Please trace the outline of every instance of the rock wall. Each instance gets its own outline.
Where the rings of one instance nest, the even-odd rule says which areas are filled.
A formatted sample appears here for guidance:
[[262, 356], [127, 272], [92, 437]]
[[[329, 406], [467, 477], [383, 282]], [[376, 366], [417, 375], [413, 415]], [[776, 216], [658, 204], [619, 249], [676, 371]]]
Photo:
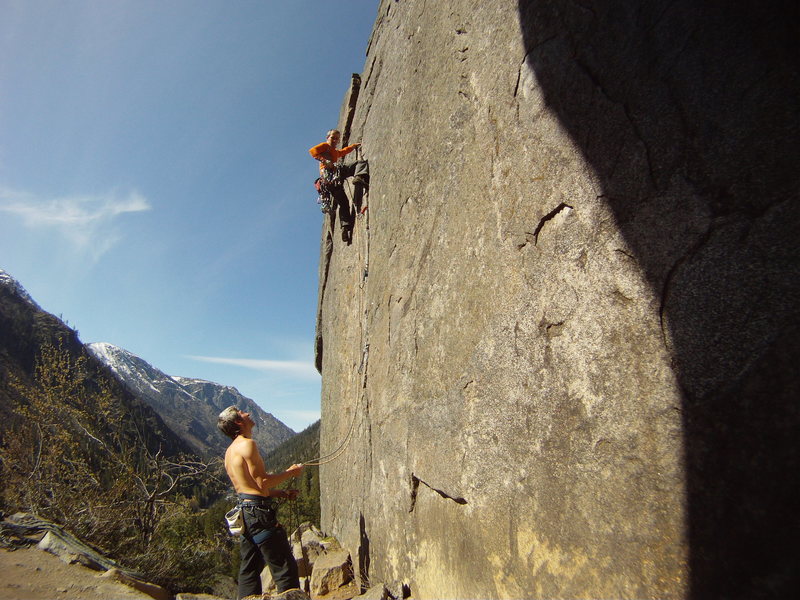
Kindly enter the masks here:
[[797, 499], [788, 474], [797, 472], [799, 287], [797, 9], [788, 3], [598, 0], [594, 2], [382, 0], [362, 73], [343, 105], [340, 128], [362, 144], [372, 169], [368, 216], [358, 220], [350, 246], [323, 226], [317, 356], [322, 375], [322, 452], [343, 452], [321, 468], [323, 526], [351, 549], [361, 580], [384, 581], [418, 598], [689, 597], [772, 597], [796, 588], [798, 517], [790, 508]]

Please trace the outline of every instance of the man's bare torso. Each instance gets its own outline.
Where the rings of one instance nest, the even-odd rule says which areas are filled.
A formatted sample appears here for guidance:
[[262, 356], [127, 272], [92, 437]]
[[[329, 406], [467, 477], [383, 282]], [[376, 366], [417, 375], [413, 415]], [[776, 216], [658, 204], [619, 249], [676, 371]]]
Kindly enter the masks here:
[[226, 471], [237, 493], [242, 493], [258, 495], [265, 495], [251, 472], [248, 463], [245, 459], [245, 456], [252, 456], [253, 452], [260, 458], [255, 443], [252, 439], [241, 437], [237, 437], [230, 445], [226, 451], [224, 462]]

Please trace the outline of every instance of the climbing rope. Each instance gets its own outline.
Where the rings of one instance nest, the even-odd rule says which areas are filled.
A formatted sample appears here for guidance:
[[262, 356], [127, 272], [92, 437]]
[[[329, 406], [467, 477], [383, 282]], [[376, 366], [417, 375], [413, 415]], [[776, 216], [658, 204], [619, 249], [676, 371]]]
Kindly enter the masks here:
[[290, 531], [294, 532], [293, 531], [299, 527], [299, 511], [297, 502], [297, 498], [293, 499], [289, 500], [290, 522]]
[[[286, 517], [288, 526], [287, 532], [293, 532], [300, 526], [300, 514], [297, 501], [297, 498], [277, 498], [273, 501], [278, 505], [279, 510], [285, 506], [287, 511]], [[289, 479], [286, 487], [281, 489], [290, 489], [294, 488], [297, 478], [295, 477]], [[279, 515], [283, 515], [284, 513], [280, 511]]]
[[[364, 266], [359, 285], [359, 289], [363, 290], [359, 297], [359, 309], [361, 313], [361, 339], [363, 343], [363, 348], [361, 362], [357, 372], [362, 375], [361, 390], [365, 390], [367, 378], [367, 366], [369, 354], [369, 342], [363, 340], [368, 339], [367, 330], [367, 311], [365, 305], [366, 290], [364, 290], [368, 275], [369, 247], [369, 210], [365, 209], [362, 213], [364, 224], [364, 244], [361, 243], [361, 228], [356, 227], [355, 218], [354, 223], [355, 236], [358, 252], [359, 262], [363, 262]], [[304, 462], [303, 466], [319, 466], [333, 461], [340, 457], [344, 452], [352, 438], [358, 412], [359, 403], [357, 401], [348, 430], [344, 439], [334, 451], [311, 461]], [[361, 203], [367, 208], [368, 191], [364, 189], [364, 195]], [[352, 199], [354, 191], [351, 183], [346, 182]], [[360, 152], [360, 147], [356, 152]]]
[[331, 462], [341, 456], [349, 443], [353, 432], [356, 418], [357, 410], [353, 410], [353, 417], [346, 437], [334, 451], [328, 454], [311, 461], [304, 462], [303, 466], [319, 466]]
[[[359, 288], [363, 290], [368, 276], [369, 268], [369, 258], [370, 236], [369, 220], [368, 199], [368, 191], [365, 191], [365, 194], [362, 199], [364, 206], [362, 213], [364, 222], [364, 231], [365, 245], [364, 243], [365, 252], [363, 258], [363, 271]], [[363, 306], [362, 307], [364, 318], [364, 324], [362, 328], [362, 338], [365, 328], [366, 330], [366, 312]], [[366, 294], [362, 294], [362, 303]]]

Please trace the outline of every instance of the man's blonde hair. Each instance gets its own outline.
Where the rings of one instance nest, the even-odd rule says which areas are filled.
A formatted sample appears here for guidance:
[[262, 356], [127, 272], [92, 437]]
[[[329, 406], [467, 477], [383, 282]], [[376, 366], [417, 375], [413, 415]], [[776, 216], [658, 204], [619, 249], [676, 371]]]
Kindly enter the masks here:
[[240, 425], [237, 421], [241, 421], [238, 408], [232, 405], [223, 410], [218, 417], [218, 428], [227, 436], [232, 439], [236, 438], [240, 431]]

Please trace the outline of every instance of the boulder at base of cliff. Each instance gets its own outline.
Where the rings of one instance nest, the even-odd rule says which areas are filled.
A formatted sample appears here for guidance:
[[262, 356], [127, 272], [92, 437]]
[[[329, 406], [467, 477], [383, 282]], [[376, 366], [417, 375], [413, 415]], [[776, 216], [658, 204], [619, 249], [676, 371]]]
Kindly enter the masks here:
[[353, 572], [351, 559], [349, 553], [343, 549], [336, 549], [324, 553], [316, 559], [311, 577], [311, 598], [330, 598], [335, 594], [336, 598], [345, 597], [338, 594], [344, 588], [354, 588], [354, 593], [347, 597], [351, 598], [359, 593], [353, 580]]
[[124, 572], [116, 568], [112, 568], [100, 575], [100, 577], [107, 578], [124, 584], [134, 589], [150, 596], [157, 600], [172, 600], [172, 594], [166, 589], [154, 584], [143, 581]]
[[384, 584], [380, 584], [374, 586], [369, 589], [363, 594], [356, 597], [352, 600], [389, 600], [391, 597]]
[[294, 531], [290, 537], [291, 548], [298, 565], [298, 573], [301, 578], [306, 577], [310, 577], [314, 563], [319, 555], [321, 555], [331, 544], [325, 541], [325, 537], [322, 532], [309, 522], [304, 522]]

